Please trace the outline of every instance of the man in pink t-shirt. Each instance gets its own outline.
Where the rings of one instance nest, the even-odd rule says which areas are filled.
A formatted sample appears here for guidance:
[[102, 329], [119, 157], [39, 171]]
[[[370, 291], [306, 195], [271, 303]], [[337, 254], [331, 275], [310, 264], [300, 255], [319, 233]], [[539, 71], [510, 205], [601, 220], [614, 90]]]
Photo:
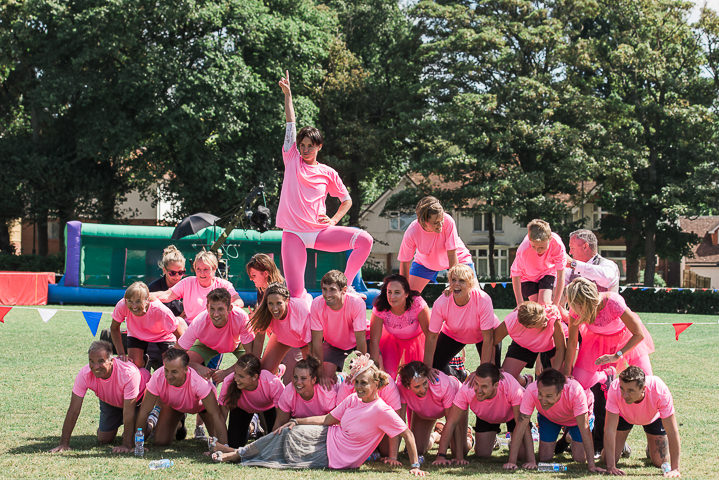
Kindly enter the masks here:
[[534, 218], [528, 225], [528, 233], [518, 248], [510, 270], [515, 299], [518, 307], [524, 300], [536, 301], [541, 304], [547, 304], [551, 303], [558, 305], [564, 290], [565, 278], [566, 248], [558, 234], [552, 232], [548, 222]]
[[[672, 395], [664, 382], [658, 377], [646, 374], [639, 366], [630, 366], [619, 374], [618, 378], [613, 381], [607, 393], [604, 447], [604, 453], [608, 473], [615, 475], [625, 475], [624, 471], [617, 469], [616, 464], [633, 425], [642, 425], [646, 434], [648, 453], [654, 465], [663, 469], [665, 477], [680, 477], [680, 440]], [[666, 471], [665, 463], [670, 466]]]
[[144, 400], [136, 419], [136, 428], [142, 428], [146, 431], [148, 416], [155, 405], [161, 408], [154, 431], [154, 445], [169, 445], [180, 425], [184, 423], [185, 413], [196, 413], [203, 419], [211, 436], [217, 437], [220, 443], [227, 444], [227, 431], [217, 399], [214, 385], [200, 376], [195, 370], [189, 367], [189, 357], [184, 350], [174, 347], [167, 350], [163, 358], [163, 369], [155, 371], [147, 386]]
[[[539, 451], [539, 462], [549, 462], [554, 455], [555, 444], [562, 427], [567, 427], [572, 438], [572, 458], [578, 462], [586, 462], [590, 472], [602, 474], [605, 470], [596, 466], [594, 462], [594, 449], [590, 426], [591, 404], [594, 400], [589, 390], [584, 390], [576, 380], [567, 378], [559, 371], [551, 368], [543, 371], [535, 383], [531, 383], [525, 390], [520, 407], [520, 413], [513, 436], [523, 436], [526, 430], [532, 413], [537, 409], [540, 440]], [[511, 443], [508, 462], [504, 465], [504, 469], [513, 470], [517, 469], [517, 458], [519, 450], [519, 443]], [[536, 468], [536, 463], [532, 459], [523, 465], [524, 468]]]
[[[238, 359], [246, 352], [255, 354], [253, 343], [255, 336], [248, 325], [249, 317], [241, 308], [232, 308], [230, 292], [224, 288], [218, 288], [211, 291], [207, 296], [207, 307], [205, 312], [198, 314], [193, 322], [178, 340], [177, 347], [187, 351], [190, 358], [190, 367], [195, 369], [200, 375], [206, 378], [212, 377], [214, 382], [219, 383], [232, 372], [232, 365], [225, 370], [207, 368], [208, 363], [219, 354], [232, 353]], [[260, 352], [262, 347], [258, 345]]]
[[322, 277], [321, 283], [322, 295], [313, 300], [310, 311], [310, 324], [312, 335], [310, 354], [324, 364], [321, 373], [320, 383], [326, 386], [336, 381], [336, 372], [344, 370], [345, 357], [356, 350], [367, 354], [367, 337], [369, 326], [366, 314], [366, 305], [363, 299], [354, 294], [347, 294], [347, 278], [343, 273], [337, 270], [331, 270]]
[[69, 441], [80, 413], [85, 395], [88, 389], [95, 391], [100, 403], [100, 418], [97, 433], [98, 441], [102, 444], [111, 443], [115, 438], [119, 427], [124, 424], [124, 428], [122, 445], [113, 448], [113, 453], [129, 453], [133, 451], [134, 443], [133, 437], [136, 415], [137, 402], [142, 400], [149, 373], [144, 369], [140, 370], [131, 362], [112, 357], [112, 345], [105, 341], [94, 341], [88, 351], [89, 363], [82, 368], [76, 377], [72, 392], [71, 401], [64, 422], [59, 446], [53, 448], [50, 452], [58, 452], [70, 450]]

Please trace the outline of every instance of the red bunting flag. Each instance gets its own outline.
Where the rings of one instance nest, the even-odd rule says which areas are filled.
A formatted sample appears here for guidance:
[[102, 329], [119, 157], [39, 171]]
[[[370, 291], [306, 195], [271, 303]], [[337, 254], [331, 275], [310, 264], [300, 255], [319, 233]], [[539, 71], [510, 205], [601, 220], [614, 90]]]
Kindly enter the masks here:
[[679, 336], [680, 334], [693, 324], [694, 323], [674, 323], [672, 324], [675, 330], [675, 338], [678, 342]]
[[497, 286], [496, 282], [492, 282], [489, 284], [493, 287], [491, 288], [496, 288], [496, 284]]
[[4, 323], [4, 318], [7, 313], [13, 308], [11, 307], [0, 307], [0, 323]]

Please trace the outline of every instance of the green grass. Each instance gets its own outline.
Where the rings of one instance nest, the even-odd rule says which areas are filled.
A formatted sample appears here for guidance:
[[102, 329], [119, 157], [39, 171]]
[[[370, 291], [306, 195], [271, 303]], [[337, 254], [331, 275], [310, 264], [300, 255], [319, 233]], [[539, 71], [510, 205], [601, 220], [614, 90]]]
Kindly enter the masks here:
[[[85, 352], [93, 338], [80, 312], [62, 312], [66, 309], [110, 312], [110, 307], [55, 307], [61, 310], [46, 325], [35, 310], [17, 308], [10, 312], [0, 326], [0, 468], [1, 478], [247, 478], [260, 479], [293, 478], [297, 479], [394, 478], [398, 475], [407, 476], [407, 468], [393, 469], [376, 463], [363, 466], [358, 472], [312, 471], [278, 471], [212, 464], [202, 453], [204, 446], [193, 440], [177, 442], [167, 449], [151, 448], [144, 459], [110, 454], [110, 447], [97, 445], [98, 401], [89, 391], [71, 441], [72, 451], [53, 455], [46, 452], [57, 445], [75, 374], [88, 361]], [[642, 314], [643, 322], [712, 322], [712, 325], [693, 325], [675, 342], [671, 325], [646, 325], [654, 338], [657, 351], [651, 356], [655, 373], [662, 377], [673, 391], [682, 440], [682, 478], [698, 479], [719, 478], [719, 440], [717, 395], [719, 328], [715, 317], [660, 314]], [[500, 450], [490, 461], [479, 461], [470, 456], [470, 465], [462, 468], [428, 468], [433, 478], [450, 478], [468, 476], [485, 480], [496, 477], [545, 479], [585, 476], [585, 467], [575, 464], [565, 455], [562, 461], [570, 467], [567, 474], [540, 474], [536, 472], [504, 473], [501, 467], [507, 456], [507, 450]], [[628, 441], [633, 450], [632, 457], [619, 463], [631, 477], [659, 477], [659, 470], [650, 466], [644, 458], [645, 439], [642, 428], [634, 428]], [[147, 467], [149, 460], [169, 457], [176, 463], [170, 470], [151, 472]], [[467, 365], [471, 368], [478, 364], [475, 349], [467, 349]], [[109, 328], [110, 316], [104, 314], [99, 328]], [[501, 318], [507, 311], [497, 311]], [[428, 461], [435, 458], [431, 452]]]

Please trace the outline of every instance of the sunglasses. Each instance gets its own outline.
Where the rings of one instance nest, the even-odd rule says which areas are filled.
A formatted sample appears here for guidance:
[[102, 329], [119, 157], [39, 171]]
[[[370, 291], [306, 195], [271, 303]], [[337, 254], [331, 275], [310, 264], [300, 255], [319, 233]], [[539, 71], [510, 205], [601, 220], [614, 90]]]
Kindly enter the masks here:
[[171, 271], [168, 270], [167, 273], [168, 275], [173, 276], [181, 276], [185, 274], [187, 270]]

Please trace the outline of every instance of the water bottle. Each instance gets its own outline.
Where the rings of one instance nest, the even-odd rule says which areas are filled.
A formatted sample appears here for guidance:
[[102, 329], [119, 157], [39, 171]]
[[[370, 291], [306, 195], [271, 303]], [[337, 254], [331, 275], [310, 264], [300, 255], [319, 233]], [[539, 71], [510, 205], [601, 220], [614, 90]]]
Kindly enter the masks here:
[[168, 459], [163, 459], [159, 460], [154, 460], [149, 463], [149, 469], [152, 470], [156, 470], [168, 468], [173, 466], [174, 462]]
[[539, 434], [538, 430], [536, 426], [532, 425], [531, 431], [531, 435], [534, 443], [539, 441]]
[[138, 428], [135, 437], [135, 456], [140, 457], [144, 457], [144, 436], [142, 428]]
[[672, 470], [671, 465], [669, 462], [664, 462], [663, 464], [662, 462], [661, 469], [662, 473], [665, 474], [671, 471]]
[[367, 462], [375, 461], [381, 458], [381, 454], [377, 451], [375, 451], [368, 457]]
[[565, 465], [557, 463], [551, 463], [539, 462], [537, 468], [537, 470], [541, 472], [563, 472], [567, 470], [567, 468]]

